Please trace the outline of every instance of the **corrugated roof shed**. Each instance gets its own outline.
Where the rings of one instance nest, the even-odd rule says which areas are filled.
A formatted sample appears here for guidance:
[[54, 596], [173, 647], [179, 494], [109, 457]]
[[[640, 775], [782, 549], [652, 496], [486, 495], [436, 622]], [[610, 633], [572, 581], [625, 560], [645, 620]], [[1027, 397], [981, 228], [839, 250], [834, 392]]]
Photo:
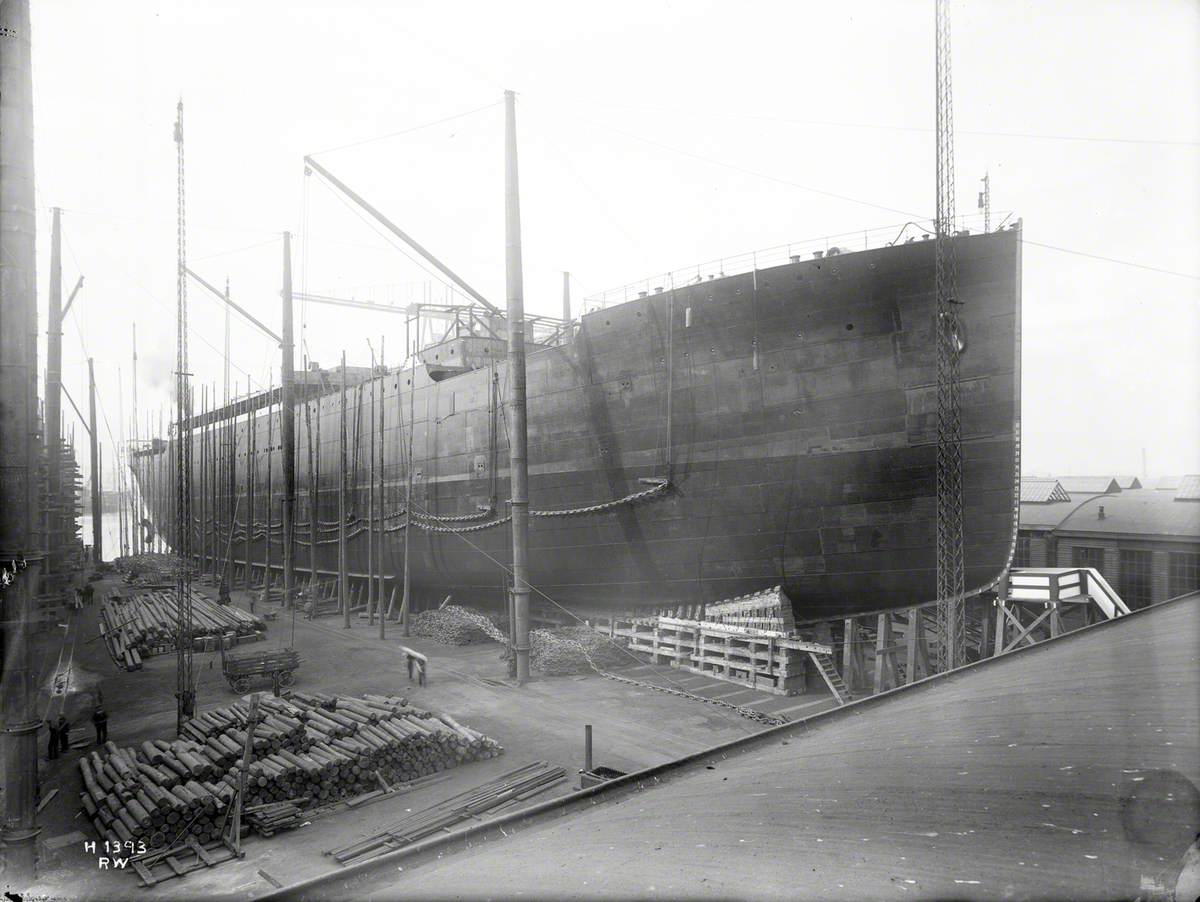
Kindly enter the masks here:
[[1188, 475], [1182, 478], [1179, 488], [1173, 498], [1178, 501], [1200, 501], [1200, 475]]
[[1141, 489], [1143, 486], [1140, 480], [1135, 475], [1117, 475], [1115, 478], [1119, 486], [1122, 490]]
[[1064, 489], [1071, 495], [1099, 494], [1121, 492], [1121, 487], [1114, 476], [1061, 476], [1057, 479]]
[[1070, 497], [1060, 484], [1058, 480], [1052, 477], [1022, 477], [1020, 485], [1020, 500], [1021, 504], [1030, 503], [1047, 503], [1063, 501], [1069, 501]]
[[[1058, 533], [1116, 534], [1146, 536], [1166, 536], [1200, 540], [1200, 504], [1177, 503], [1171, 496], [1151, 490], [1136, 490], [1111, 496], [1098, 496], [1087, 499], [1057, 527]], [[1104, 517], [1099, 516], [1103, 507]]]

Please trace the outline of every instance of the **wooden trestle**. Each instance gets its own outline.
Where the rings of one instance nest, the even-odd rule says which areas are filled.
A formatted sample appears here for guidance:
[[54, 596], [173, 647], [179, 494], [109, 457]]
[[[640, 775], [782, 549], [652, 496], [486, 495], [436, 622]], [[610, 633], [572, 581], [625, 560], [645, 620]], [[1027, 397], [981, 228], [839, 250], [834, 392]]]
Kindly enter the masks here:
[[[790, 601], [776, 588], [707, 607], [699, 620], [675, 616], [640, 617], [602, 617], [591, 621], [595, 629], [626, 641], [629, 649], [652, 663], [664, 664], [775, 694], [793, 695], [805, 692], [809, 673], [817, 673], [841, 704], [856, 696], [878, 694], [934, 675], [936, 667], [936, 604], [930, 604], [838, 620], [796, 625], [791, 620]], [[1130, 613], [1100, 574], [1086, 568], [1014, 569], [991, 594], [968, 599], [964, 608], [967, 663], [999, 655], [1103, 619]]]

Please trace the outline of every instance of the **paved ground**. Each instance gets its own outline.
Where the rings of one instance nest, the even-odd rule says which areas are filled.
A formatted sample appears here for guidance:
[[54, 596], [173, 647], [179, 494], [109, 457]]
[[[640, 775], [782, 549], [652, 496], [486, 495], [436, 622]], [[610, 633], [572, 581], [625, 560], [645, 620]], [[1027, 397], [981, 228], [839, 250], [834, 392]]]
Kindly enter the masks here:
[[[98, 872], [95, 856], [84, 852], [83, 839], [94, 839], [90, 826], [79, 815], [78, 750], [54, 762], [41, 761], [44, 792], [61, 791], [42, 813], [44, 851], [41, 883], [29, 889], [74, 898], [97, 899], [255, 895], [273, 888], [259, 870], [286, 884], [339, 867], [321, 852], [383, 828], [412, 808], [423, 807], [527, 762], [542, 760], [565, 766], [573, 779], [530, 804], [574, 789], [582, 759], [583, 724], [594, 726], [595, 762], [626, 771], [640, 770], [762, 729], [757, 723], [720, 708], [592, 676], [537, 679], [523, 690], [507, 685], [497, 646], [491, 644], [452, 648], [422, 639], [403, 640], [390, 624], [388, 639], [378, 640], [376, 628], [356, 620], [350, 632], [337, 619], [314, 621], [295, 621], [295, 644], [304, 659], [295, 688], [352, 694], [382, 692], [407, 694], [416, 702], [445, 712], [499, 740], [507, 749], [502, 757], [452, 771], [445, 781], [408, 795], [317, 821], [282, 838], [249, 841], [247, 859], [197, 873], [150, 890], [141, 889], [133, 873]], [[98, 604], [77, 613], [67, 625], [41, 637], [36, 656], [45, 684], [52, 684], [56, 673], [69, 672], [74, 691], [65, 696], [68, 716], [78, 723], [74, 735], [91, 738], [90, 713], [96, 690], [101, 689], [110, 716], [109, 738], [121, 746], [174, 734], [174, 656], [148, 658], [142, 672], [117, 672], [97, 636]], [[666, 668], [641, 665], [620, 671], [626, 676], [795, 717], [833, 705], [827, 694], [782, 698]], [[200, 710], [227, 704], [236, 698], [220, 675], [219, 654], [196, 654]], [[410, 687], [398, 647], [403, 641], [430, 655], [432, 663], [427, 688]], [[292, 622], [282, 617], [270, 625], [268, 642], [290, 643]], [[97, 598], [116, 583], [98, 584]], [[235, 602], [245, 607], [244, 593], [234, 592]], [[44, 757], [45, 732], [38, 746]], [[255, 689], [271, 690], [266, 680]]]
[[469, 851], [453, 843], [407, 861], [382, 861], [351, 885], [348, 879], [288, 893], [288, 898], [844, 898], [1133, 899], [1146, 876], [1174, 883], [1175, 867], [1200, 825], [1200, 671], [1198, 667], [1199, 595], [999, 660], [881, 702], [778, 734], [733, 757], [713, 756], [644, 782], [644, 790], [604, 794], [566, 814], [555, 811], [507, 827], [505, 835], [473, 838]]

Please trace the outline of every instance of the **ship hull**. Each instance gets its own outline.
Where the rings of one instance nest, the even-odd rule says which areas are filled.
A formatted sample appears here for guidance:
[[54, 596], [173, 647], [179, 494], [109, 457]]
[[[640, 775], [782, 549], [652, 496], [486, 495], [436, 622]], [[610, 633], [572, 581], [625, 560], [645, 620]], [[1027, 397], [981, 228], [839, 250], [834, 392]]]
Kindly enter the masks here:
[[[530, 496], [535, 511], [567, 515], [532, 517], [530, 571], [536, 599], [582, 611], [702, 603], [783, 584], [801, 621], [909, 606], [936, 597], [936, 358], [934, 344], [934, 242], [924, 241], [783, 265], [652, 294], [584, 316], [570, 341], [528, 355]], [[412, 584], [420, 597], [501, 602], [511, 553], [507, 515], [506, 365], [497, 363], [436, 382], [407, 370], [347, 391], [349, 504], [355, 517], [365, 517], [371, 441], [383, 441], [385, 531], [382, 570], [390, 588], [402, 573], [407, 430], [413, 427]], [[968, 588], [989, 584], [1009, 565], [1014, 542], [1019, 411], [1020, 241], [1014, 230], [955, 239], [960, 310], [969, 343], [961, 361], [966, 581]], [[341, 397], [334, 392], [297, 411], [297, 570], [335, 575]], [[272, 564], [279, 567], [282, 480], [280, 451], [268, 451], [267, 415], [256, 417], [255, 520], [265, 524], [268, 455], [273, 489]], [[211, 509], [238, 508], [230, 558], [245, 561], [248, 425], [244, 417], [232, 426], [237, 449], [232, 506], [223, 475]], [[171, 449], [136, 458], [135, 467], [159, 528], [172, 539], [168, 492]], [[348, 545], [350, 573], [368, 572], [366, 535], [358, 532]], [[318, 476], [316, 561], [309, 546], [313, 470]], [[222, 526], [210, 514], [206, 544], [227, 544], [228, 513]], [[268, 552], [265, 535], [252, 538], [249, 557], [261, 568]], [[668, 480], [666, 487], [636, 502], [622, 500], [654, 488], [653, 480]], [[199, 485], [200, 437], [193, 446], [194, 485]]]

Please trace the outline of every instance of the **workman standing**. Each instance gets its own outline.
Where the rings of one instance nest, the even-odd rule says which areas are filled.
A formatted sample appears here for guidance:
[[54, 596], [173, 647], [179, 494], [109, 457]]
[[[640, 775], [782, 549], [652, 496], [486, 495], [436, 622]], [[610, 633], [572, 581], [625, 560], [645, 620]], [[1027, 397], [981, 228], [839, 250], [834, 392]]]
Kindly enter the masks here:
[[231, 602], [230, 589], [227, 580], [223, 579], [222, 578], [219, 589], [219, 604], [223, 606], [228, 606]]
[[70, 726], [65, 716], [60, 714], [57, 725], [60, 743], [60, 752], [65, 755], [69, 749]]
[[83, 586], [82, 592], [84, 603], [90, 606], [93, 603], [94, 591], [93, 585], [89, 582]]
[[48, 752], [47, 757], [51, 760], [59, 758], [59, 730], [57, 725], [54, 721], [47, 719], [46, 724], [49, 730]]
[[102, 706], [97, 705], [92, 716], [92, 720], [96, 731], [96, 742], [97, 746], [102, 745], [107, 739], [107, 724], [108, 718], [107, 714]]

